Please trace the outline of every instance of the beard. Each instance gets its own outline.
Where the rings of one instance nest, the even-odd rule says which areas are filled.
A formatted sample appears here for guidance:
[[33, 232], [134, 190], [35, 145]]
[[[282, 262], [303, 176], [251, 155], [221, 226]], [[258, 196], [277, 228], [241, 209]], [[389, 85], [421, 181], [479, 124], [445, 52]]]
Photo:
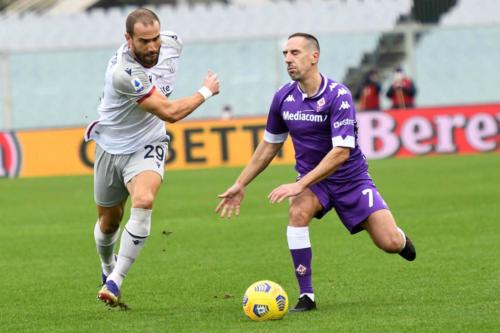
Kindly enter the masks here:
[[302, 76], [296, 68], [291, 69], [293, 70], [287, 69], [287, 72], [289, 76], [293, 81], [297, 81], [301, 79]]
[[288, 72], [289, 77], [294, 81], [296, 81], [300, 80], [302, 76], [298, 73], [296, 72], [292, 73]]
[[140, 53], [135, 53], [136, 58], [139, 62], [147, 67], [151, 67], [157, 64], [157, 63], [159, 56], [159, 50], [154, 52]]

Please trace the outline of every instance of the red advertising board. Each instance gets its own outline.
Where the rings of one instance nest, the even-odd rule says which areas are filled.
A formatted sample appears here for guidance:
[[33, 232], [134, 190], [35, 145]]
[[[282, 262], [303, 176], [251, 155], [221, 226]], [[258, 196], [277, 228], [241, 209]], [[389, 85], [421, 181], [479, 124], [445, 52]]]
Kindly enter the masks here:
[[499, 151], [500, 135], [500, 104], [490, 104], [486, 105], [479, 105], [416, 109], [408, 110], [396, 110], [381, 112], [358, 113], [359, 143], [365, 155], [368, 159], [425, 155], [440, 154], [466, 154], [495, 151]]
[[[368, 159], [446, 154], [467, 154], [500, 151], [500, 104], [479, 105], [383, 111], [379, 112], [360, 112], [357, 117], [359, 132], [359, 143], [363, 152]], [[166, 164], [168, 170], [206, 168], [226, 166], [244, 166], [250, 159], [253, 151], [262, 137], [266, 122], [265, 116], [250, 118], [242, 118], [230, 120], [186, 121], [166, 126], [172, 139]], [[94, 142], [85, 143], [83, 139], [84, 127], [71, 129], [48, 129], [0, 133], [0, 177], [29, 177], [92, 174]], [[288, 139], [283, 149], [273, 163], [294, 164], [294, 151], [291, 143]]]

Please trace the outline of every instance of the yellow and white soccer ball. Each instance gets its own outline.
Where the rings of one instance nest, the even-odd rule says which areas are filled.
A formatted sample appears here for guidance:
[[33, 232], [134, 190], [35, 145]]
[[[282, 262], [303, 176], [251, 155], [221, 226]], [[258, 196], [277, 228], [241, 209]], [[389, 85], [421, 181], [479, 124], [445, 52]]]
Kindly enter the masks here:
[[288, 296], [284, 289], [278, 284], [269, 280], [263, 280], [254, 283], [247, 289], [243, 297], [243, 311], [251, 320], [260, 321], [281, 319], [288, 312]]

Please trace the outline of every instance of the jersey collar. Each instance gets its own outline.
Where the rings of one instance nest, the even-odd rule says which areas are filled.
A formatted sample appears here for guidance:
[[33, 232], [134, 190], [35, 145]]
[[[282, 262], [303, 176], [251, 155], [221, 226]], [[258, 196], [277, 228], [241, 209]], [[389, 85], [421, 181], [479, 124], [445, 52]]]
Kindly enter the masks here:
[[320, 86], [320, 90], [319, 88], [315, 95], [308, 97], [307, 94], [302, 91], [297, 81], [297, 88], [300, 93], [301, 93], [302, 99], [302, 100], [309, 99], [314, 99], [322, 95], [327, 87], [328, 81], [324, 75], [320, 73], [322, 80]]

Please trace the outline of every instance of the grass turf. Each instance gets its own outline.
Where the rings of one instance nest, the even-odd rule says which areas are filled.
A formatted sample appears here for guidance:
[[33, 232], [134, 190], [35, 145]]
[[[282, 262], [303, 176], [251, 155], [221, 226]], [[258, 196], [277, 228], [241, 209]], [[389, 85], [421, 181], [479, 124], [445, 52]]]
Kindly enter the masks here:
[[230, 185], [241, 169], [221, 169], [194, 171], [168, 171], [154, 209], [152, 234], [139, 258], [126, 279], [122, 291], [131, 311], [110, 311], [95, 299], [100, 277], [99, 265], [93, 242], [94, 208], [91, 177], [76, 177], [0, 180], [0, 332], [492, 332], [500, 327], [499, 302], [500, 271], [498, 262], [500, 225], [500, 166], [499, 153], [471, 156], [448, 156], [370, 161], [370, 172], [401, 227], [411, 236], [417, 248], [417, 260], [410, 264], [396, 255], [388, 255], [375, 248], [366, 233], [350, 236], [333, 212], [311, 225], [314, 282], [319, 310], [311, 313], [289, 314], [281, 321], [256, 323], [247, 319], [241, 309], [242, 294], [251, 283], [263, 279], [271, 279], [281, 284], [289, 294], [291, 306], [296, 302], [297, 288], [286, 240], [287, 204], [270, 205], [266, 199], [268, 193], [279, 184], [293, 181], [295, 174], [290, 166], [274, 166], [265, 171], [248, 189], [240, 217], [228, 221], [218, 219], [213, 210], [218, 201], [216, 195]]

